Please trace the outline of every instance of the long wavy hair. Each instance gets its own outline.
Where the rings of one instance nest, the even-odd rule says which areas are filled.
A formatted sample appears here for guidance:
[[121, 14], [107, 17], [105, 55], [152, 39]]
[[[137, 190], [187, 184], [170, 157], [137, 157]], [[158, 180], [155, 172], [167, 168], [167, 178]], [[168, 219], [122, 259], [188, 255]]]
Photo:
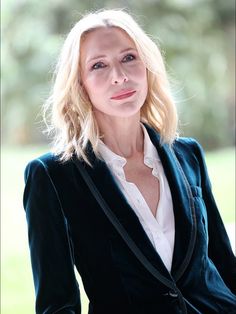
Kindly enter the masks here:
[[47, 124], [47, 132], [53, 136], [53, 149], [54, 154], [59, 155], [62, 161], [67, 161], [75, 154], [89, 164], [88, 154], [86, 148], [89, 142], [95, 155], [99, 158], [98, 147], [98, 141], [100, 137], [99, 130], [93, 112], [93, 108], [88, 96], [81, 83], [80, 54], [80, 46], [83, 39], [87, 33], [95, 29], [103, 27], [117, 27], [125, 31], [134, 42], [138, 52], [147, 69], [148, 90], [147, 97], [141, 109], [141, 122], [145, 122], [159, 132], [162, 144], [167, 143], [171, 145], [176, 136], [177, 124], [178, 119], [175, 105], [170, 92], [170, 88], [164, 63], [163, 58], [157, 44], [153, 41], [127, 12], [119, 9], [120, 10], [102, 10], [87, 14], [75, 24], [67, 36], [60, 53], [53, 77], [54, 82], [51, 94], [44, 105], [44, 116], [47, 122], [48, 112], [50, 115], [50, 120]]

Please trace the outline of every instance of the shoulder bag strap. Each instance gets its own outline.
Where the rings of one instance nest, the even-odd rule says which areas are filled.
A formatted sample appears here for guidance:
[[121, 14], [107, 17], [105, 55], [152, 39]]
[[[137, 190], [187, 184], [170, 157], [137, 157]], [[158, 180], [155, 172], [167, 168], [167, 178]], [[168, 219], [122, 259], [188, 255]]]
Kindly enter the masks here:
[[173, 281], [169, 280], [160, 273], [148, 260], [134, 242], [129, 235], [126, 230], [115, 215], [111, 210], [100, 193], [85, 169], [81, 163], [77, 159], [73, 159], [73, 161], [77, 167], [86, 184], [95, 198], [99, 204], [104, 213], [120, 235], [126, 243], [130, 249], [145, 268], [158, 280], [173, 291], [179, 294], [179, 291], [175, 284], [174, 279]]

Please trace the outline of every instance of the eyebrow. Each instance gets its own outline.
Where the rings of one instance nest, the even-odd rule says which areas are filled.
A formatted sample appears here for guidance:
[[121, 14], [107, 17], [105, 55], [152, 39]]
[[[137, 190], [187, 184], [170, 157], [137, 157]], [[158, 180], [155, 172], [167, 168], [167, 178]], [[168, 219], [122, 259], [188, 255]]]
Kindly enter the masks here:
[[[87, 64], [93, 61], [99, 59], [104, 58], [107, 56], [103, 54], [104, 55], [100, 55], [94, 56], [88, 60], [86, 61], [86, 65]], [[123, 52], [134, 51], [138, 51], [134, 48], [125, 48], [127, 49], [122, 49], [124, 50], [120, 51], [120, 54], [125, 53]]]

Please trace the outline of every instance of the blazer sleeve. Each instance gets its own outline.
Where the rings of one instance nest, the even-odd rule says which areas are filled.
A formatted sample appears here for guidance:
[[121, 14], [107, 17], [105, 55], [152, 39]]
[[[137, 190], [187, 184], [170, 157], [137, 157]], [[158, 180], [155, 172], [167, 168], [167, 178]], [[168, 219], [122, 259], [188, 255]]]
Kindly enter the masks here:
[[27, 165], [25, 172], [25, 188], [23, 201], [25, 210], [28, 227], [28, 235], [32, 268], [36, 298], [36, 314], [51, 314], [55, 313], [66, 314], [81, 314], [81, 309], [79, 288], [75, 277], [72, 244], [70, 240], [66, 219], [64, 215], [58, 194], [54, 184], [44, 163], [41, 160], [37, 159]]
[[209, 257], [217, 268], [221, 276], [226, 284], [231, 290], [236, 295], [236, 259], [231, 247], [231, 245], [221, 217], [215, 201], [214, 197], [212, 193], [211, 185], [207, 169], [203, 150], [201, 146], [196, 142], [196, 151], [201, 171], [201, 182], [204, 201], [206, 206], [208, 217], [208, 232], [209, 236], [208, 253]]

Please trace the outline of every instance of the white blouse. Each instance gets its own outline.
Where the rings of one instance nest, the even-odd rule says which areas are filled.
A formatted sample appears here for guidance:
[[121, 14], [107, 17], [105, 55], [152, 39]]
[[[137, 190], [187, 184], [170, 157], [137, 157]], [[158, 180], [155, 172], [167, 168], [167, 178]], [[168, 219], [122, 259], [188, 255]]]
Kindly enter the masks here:
[[150, 240], [153, 246], [161, 258], [169, 273], [171, 269], [174, 246], [175, 229], [173, 207], [172, 199], [168, 182], [166, 176], [156, 149], [152, 143], [144, 126], [142, 125], [144, 136], [144, 164], [152, 169], [152, 175], [158, 178], [160, 187], [160, 197], [155, 218], [140, 191], [134, 183], [126, 181], [125, 174], [123, 167], [127, 162], [125, 158], [118, 155], [113, 152], [100, 140], [99, 143], [99, 151], [102, 157], [113, 174], [119, 187], [137, 216], [143, 228]]

